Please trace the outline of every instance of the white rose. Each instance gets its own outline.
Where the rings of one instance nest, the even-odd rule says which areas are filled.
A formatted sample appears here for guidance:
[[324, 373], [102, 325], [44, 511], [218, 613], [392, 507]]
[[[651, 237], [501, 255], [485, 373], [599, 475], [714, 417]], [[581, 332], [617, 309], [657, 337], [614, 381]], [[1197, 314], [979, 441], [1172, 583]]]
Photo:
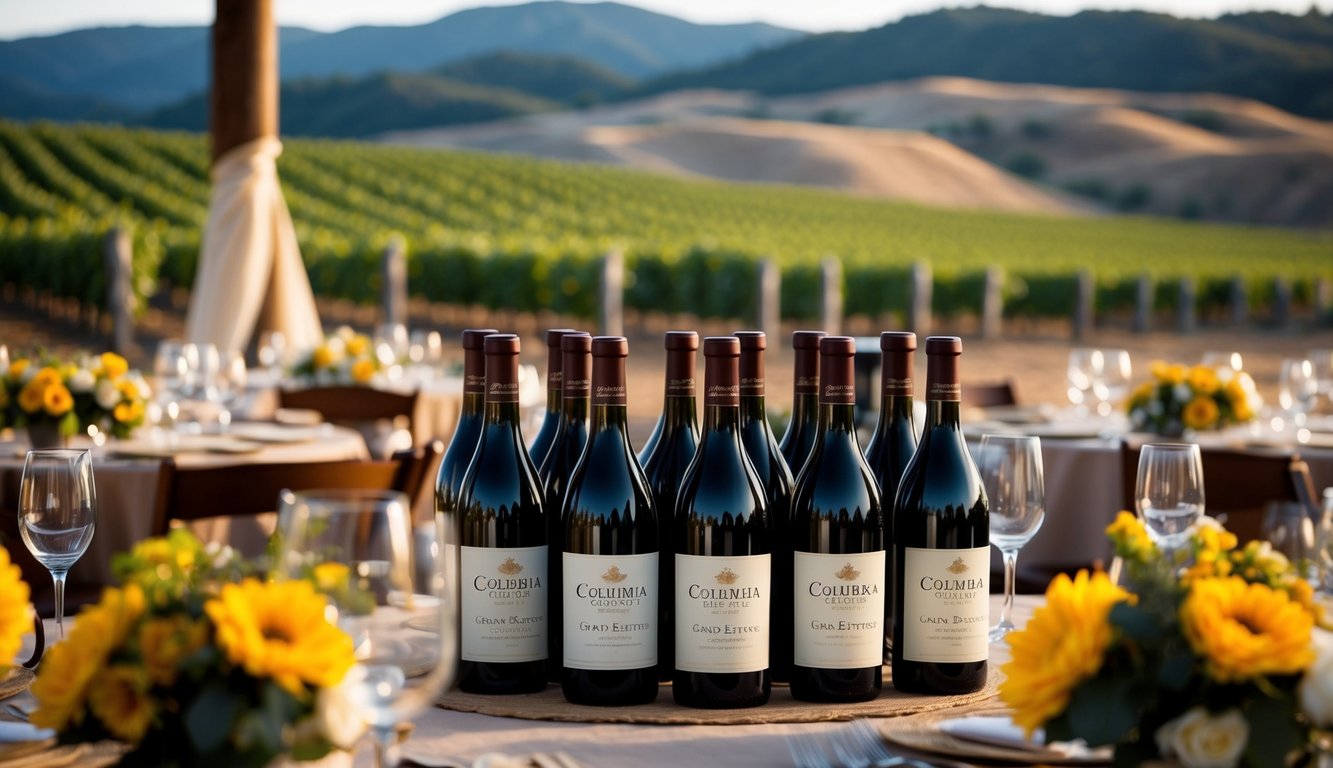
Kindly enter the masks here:
[[1301, 709], [1317, 727], [1328, 728], [1333, 727], [1333, 632], [1316, 630], [1313, 636], [1316, 658], [1299, 686], [1299, 694]]
[[40, 369], [41, 366], [31, 361], [24, 369], [20, 376], [20, 382], [26, 384], [34, 378]]
[[1173, 391], [1174, 400], [1181, 402], [1189, 402], [1193, 397], [1193, 390], [1186, 384], [1181, 383], [1174, 386]]
[[363, 693], [362, 689], [366, 673], [363, 665], [357, 664], [350, 668], [338, 685], [320, 690], [317, 694], [314, 717], [320, 733], [332, 744], [342, 749], [351, 749], [366, 731], [368, 726], [357, 700]]
[[72, 392], [81, 393], [91, 392], [96, 384], [96, 378], [93, 373], [85, 368], [80, 368], [69, 378], [68, 383], [69, 388]]
[[95, 399], [98, 405], [105, 410], [109, 410], [115, 407], [121, 401], [121, 393], [113, 382], [107, 379], [103, 379], [97, 382], [95, 390]]
[[1177, 758], [1185, 768], [1232, 768], [1238, 764], [1248, 740], [1248, 723], [1238, 709], [1231, 709], [1215, 717], [1202, 707], [1196, 706], [1181, 716], [1163, 725], [1154, 736], [1161, 756]]

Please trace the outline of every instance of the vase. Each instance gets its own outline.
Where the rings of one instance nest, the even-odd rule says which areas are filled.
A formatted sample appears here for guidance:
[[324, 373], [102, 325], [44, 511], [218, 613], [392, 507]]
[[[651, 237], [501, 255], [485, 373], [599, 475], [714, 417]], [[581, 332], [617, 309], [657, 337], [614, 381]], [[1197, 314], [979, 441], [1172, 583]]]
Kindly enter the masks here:
[[66, 447], [66, 438], [60, 433], [59, 424], [52, 422], [43, 421], [28, 424], [26, 428], [31, 446], [34, 450], [61, 448]]

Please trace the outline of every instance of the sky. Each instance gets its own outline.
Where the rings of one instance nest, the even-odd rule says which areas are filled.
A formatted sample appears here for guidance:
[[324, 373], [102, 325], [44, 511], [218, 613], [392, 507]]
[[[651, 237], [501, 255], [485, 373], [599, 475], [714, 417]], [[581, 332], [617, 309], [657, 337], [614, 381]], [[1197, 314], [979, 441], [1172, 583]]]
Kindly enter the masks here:
[[[975, 5], [979, 0], [716, 0], [622, 0], [635, 5], [700, 23], [762, 21], [807, 31], [856, 30], [878, 26], [902, 16], [950, 5]], [[211, 0], [0, 0], [0, 40], [49, 34], [92, 26], [149, 25], [199, 25], [211, 23], [216, 4]], [[368, 3], [363, 0], [274, 0], [279, 23], [328, 31], [361, 24], [410, 25], [431, 21], [458, 10], [481, 5], [509, 5], [528, 0], [382, 0]], [[1062, 15], [1089, 8], [1108, 9], [1135, 8], [1166, 12], [1181, 16], [1203, 17], [1248, 10], [1278, 10], [1300, 14], [1311, 8], [1311, 0], [987, 0], [990, 5], [1019, 8]], [[1317, 0], [1316, 5], [1326, 14], [1333, 6], [1333, 0]]]

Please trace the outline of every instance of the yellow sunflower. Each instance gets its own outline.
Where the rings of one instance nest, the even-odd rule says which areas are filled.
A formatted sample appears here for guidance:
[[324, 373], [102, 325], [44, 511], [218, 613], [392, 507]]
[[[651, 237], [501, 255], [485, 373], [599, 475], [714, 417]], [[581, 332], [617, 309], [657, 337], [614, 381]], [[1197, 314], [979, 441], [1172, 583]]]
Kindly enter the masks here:
[[135, 745], [141, 740], [151, 724], [155, 714], [156, 706], [149, 692], [151, 681], [143, 668], [117, 664], [103, 669], [91, 683], [88, 697], [90, 709], [111, 735], [118, 739]]
[[1219, 416], [1219, 409], [1216, 402], [1209, 396], [1200, 395], [1193, 398], [1184, 408], [1182, 414], [1182, 420], [1185, 426], [1192, 429], [1206, 429], [1212, 427], [1216, 422]]
[[1073, 689], [1082, 681], [1096, 675], [1102, 664], [1105, 650], [1112, 640], [1112, 629], [1108, 618], [1112, 607], [1117, 603], [1136, 599], [1115, 584], [1102, 572], [1090, 575], [1081, 570], [1073, 580], [1061, 573], [1048, 587], [1045, 604], [1036, 609], [1025, 628], [1007, 635], [1012, 659], [1002, 667], [1006, 678], [998, 690], [1002, 700], [1014, 710], [1013, 720], [1029, 734], [1066, 708]]
[[125, 374], [128, 370], [128, 362], [124, 357], [112, 352], [105, 352], [100, 357], [100, 361], [103, 373], [109, 378], [116, 379]]
[[53, 367], [48, 366], [40, 369], [31, 381], [39, 383], [42, 388], [62, 383], [62, 377], [60, 371]]
[[1310, 642], [1313, 617], [1285, 592], [1260, 584], [1252, 584], [1235, 576], [1195, 581], [1181, 608], [1181, 619], [1184, 632], [1194, 650], [1204, 658], [1211, 677], [1222, 683], [1239, 682], [1267, 675], [1287, 675], [1302, 672], [1314, 660]]
[[123, 424], [134, 424], [143, 418], [145, 410], [144, 404], [140, 401], [136, 401], [130, 402], [122, 402], [117, 404], [113, 410], [113, 415], [115, 420]]
[[46, 386], [35, 378], [25, 385], [20, 392], [18, 397], [20, 408], [28, 414], [33, 414], [43, 409], [45, 400], [44, 395]]
[[58, 418], [69, 412], [73, 405], [73, 396], [63, 384], [57, 383], [48, 386], [43, 393], [43, 406], [46, 413], [51, 416]]
[[1157, 386], [1154, 382], [1149, 381], [1145, 381], [1135, 388], [1129, 399], [1130, 408], [1144, 405], [1150, 400]]
[[31, 361], [25, 358], [22, 358], [12, 361], [7, 372], [9, 378], [16, 381], [20, 379], [31, 365]]
[[193, 621], [183, 615], [174, 615], [167, 618], [147, 620], [140, 629], [138, 638], [146, 672], [151, 682], [164, 686], [171, 686], [176, 680], [178, 663], [202, 648], [208, 638], [208, 627], [206, 623]]
[[346, 340], [345, 347], [347, 354], [352, 357], [359, 357], [365, 353], [369, 347], [369, 340], [365, 335], [357, 334]]
[[1187, 374], [1187, 381], [1190, 387], [1199, 394], [1210, 395], [1218, 391], [1220, 384], [1219, 378], [1215, 370], [1202, 365], [1197, 365], [1190, 368]]
[[265, 583], [249, 578], [238, 584], [225, 584], [219, 596], [205, 604], [206, 613], [216, 626], [218, 642], [231, 663], [242, 666], [251, 676], [271, 678], [293, 695], [302, 695], [305, 684], [318, 687], [329, 687], [338, 683], [355, 661], [352, 640], [325, 618], [326, 599], [307, 581]]
[[1154, 551], [1155, 547], [1142, 521], [1132, 512], [1121, 510], [1115, 520], [1104, 531], [1112, 541], [1118, 554], [1125, 557], [1141, 560]]
[[334, 362], [334, 355], [331, 349], [326, 345], [320, 345], [313, 350], [311, 361], [314, 368], [319, 369], [326, 368]]
[[88, 694], [90, 681], [103, 666], [110, 652], [121, 645], [130, 629], [144, 613], [144, 592], [134, 584], [120, 590], [111, 588], [105, 589], [101, 602], [82, 611], [67, 637], [46, 652], [31, 690], [39, 707], [31, 714], [31, 722], [37, 726], [61, 730], [68, 724], [81, 722], [83, 718], [83, 705]]
[[30, 600], [30, 587], [22, 580], [20, 568], [12, 563], [6, 549], [0, 546], [0, 669], [8, 668], [21, 648], [23, 636], [34, 629]]
[[373, 361], [363, 358], [358, 360], [352, 365], [351, 372], [351, 376], [354, 382], [363, 384], [369, 382], [372, 378], [375, 372], [375, 367]]

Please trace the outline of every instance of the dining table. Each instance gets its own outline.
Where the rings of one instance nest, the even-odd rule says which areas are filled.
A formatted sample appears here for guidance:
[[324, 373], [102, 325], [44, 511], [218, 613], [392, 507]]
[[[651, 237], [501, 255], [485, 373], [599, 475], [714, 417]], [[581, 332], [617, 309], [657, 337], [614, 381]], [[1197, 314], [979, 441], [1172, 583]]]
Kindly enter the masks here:
[[[171, 459], [180, 467], [211, 467], [253, 464], [330, 462], [366, 459], [370, 456], [362, 436], [354, 430], [327, 424], [304, 426], [259, 422], [234, 423], [227, 434], [203, 435], [182, 434], [161, 430], [141, 429], [129, 440], [108, 439], [100, 445], [85, 437], [71, 438], [68, 447], [92, 450], [97, 522], [91, 545], [69, 572], [67, 584], [71, 592], [81, 587], [98, 588], [112, 583], [112, 559], [115, 554], [129, 550], [138, 542], [154, 534], [153, 520], [161, 461]], [[17, 534], [18, 493], [28, 444], [25, 437], [15, 435], [0, 441], [0, 512], [7, 518], [0, 522], [0, 533]], [[207, 520], [197, 523], [195, 532], [205, 541], [227, 541], [233, 533], [228, 520]], [[16, 540], [3, 542], [11, 549], [24, 547]]]

